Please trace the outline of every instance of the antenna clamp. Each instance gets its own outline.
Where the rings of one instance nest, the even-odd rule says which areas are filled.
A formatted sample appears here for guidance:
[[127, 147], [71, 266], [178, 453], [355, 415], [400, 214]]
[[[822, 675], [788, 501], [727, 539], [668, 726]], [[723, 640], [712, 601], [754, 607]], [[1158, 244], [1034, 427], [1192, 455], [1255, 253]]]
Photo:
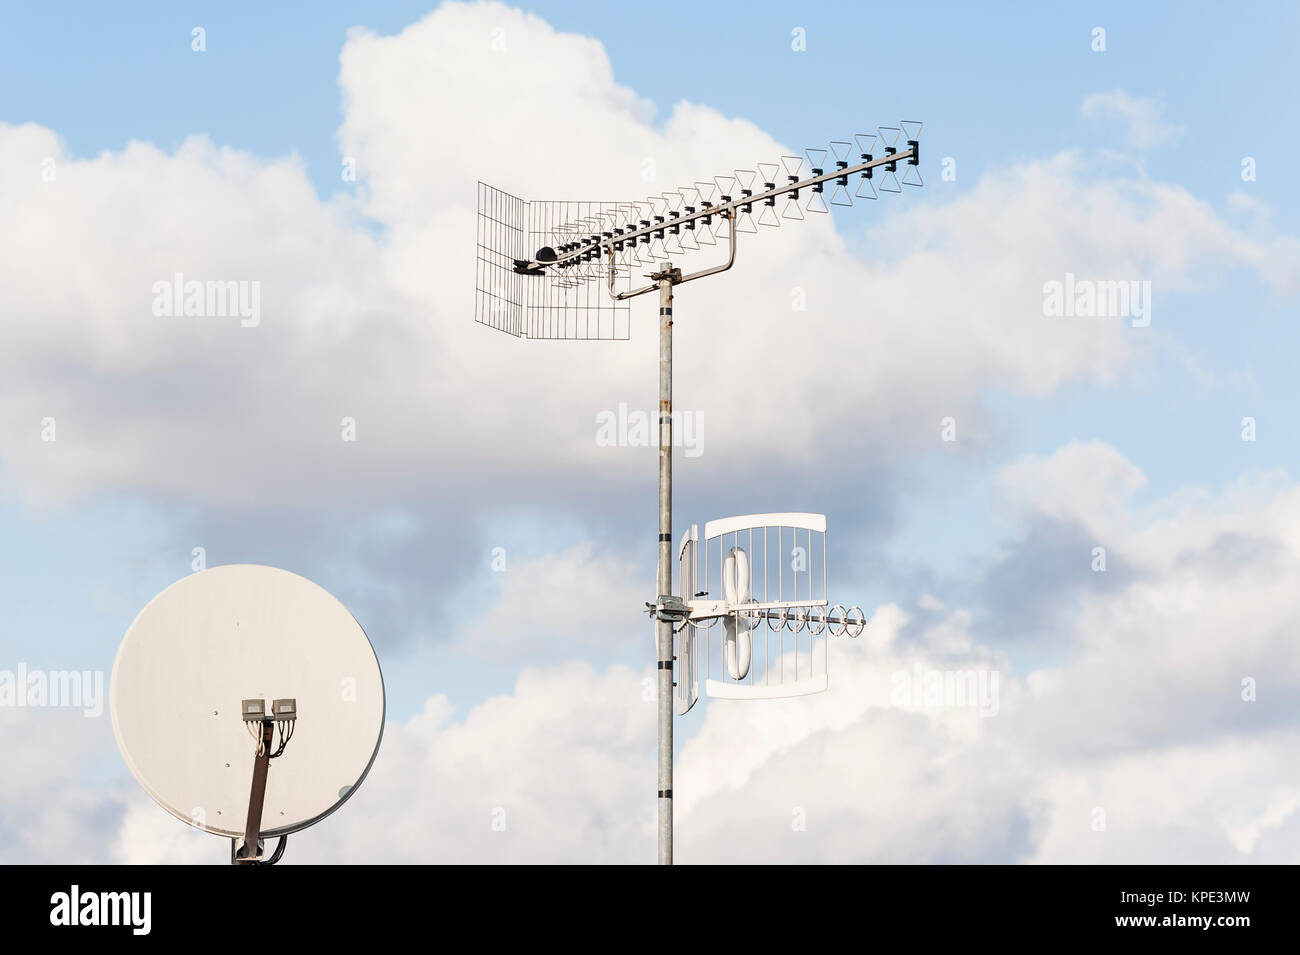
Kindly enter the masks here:
[[660, 595], [655, 603], [646, 603], [648, 613], [658, 621], [676, 624], [686, 621], [689, 616], [689, 609], [686, 602], [683, 598], [672, 595]]

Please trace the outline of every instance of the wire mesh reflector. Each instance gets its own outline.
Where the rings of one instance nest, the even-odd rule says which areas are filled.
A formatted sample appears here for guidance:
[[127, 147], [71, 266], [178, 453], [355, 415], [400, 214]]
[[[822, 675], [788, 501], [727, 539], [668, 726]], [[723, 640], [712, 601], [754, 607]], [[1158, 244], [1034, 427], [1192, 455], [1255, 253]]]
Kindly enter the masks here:
[[[475, 321], [509, 334], [532, 339], [627, 340], [629, 331], [630, 303], [615, 301], [606, 291], [608, 261], [597, 255], [567, 263], [564, 269], [546, 269], [535, 275], [516, 272], [516, 262], [532, 260], [542, 249], [556, 250], [607, 231], [626, 217], [616, 202], [527, 201], [480, 182], [478, 186]], [[616, 272], [615, 291], [630, 288], [630, 273], [625, 269]]]

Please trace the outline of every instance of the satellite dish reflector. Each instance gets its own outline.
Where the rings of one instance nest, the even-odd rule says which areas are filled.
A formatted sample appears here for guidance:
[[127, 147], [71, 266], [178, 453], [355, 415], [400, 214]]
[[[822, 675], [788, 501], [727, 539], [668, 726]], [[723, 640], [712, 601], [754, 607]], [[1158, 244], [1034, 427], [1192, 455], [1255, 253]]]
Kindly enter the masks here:
[[[195, 828], [234, 839], [246, 836], [244, 862], [260, 861], [260, 837], [286, 835], [321, 821], [354, 793], [373, 764], [382, 734], [385, 710], [383, 681], [376, 655], [363, 629], [339, 601], [315, 583], [282, 569], [257, 565], [225, 565], [187, 576], [165, 589], [144, 608], [128, 629], [116, 657], [110, 687], [110, 710], [115, 737], [127, 767], [150, 796], [165, 810]], [[263, 790], [259, 816], [254, 816], [257, 788], [259, 771]]]

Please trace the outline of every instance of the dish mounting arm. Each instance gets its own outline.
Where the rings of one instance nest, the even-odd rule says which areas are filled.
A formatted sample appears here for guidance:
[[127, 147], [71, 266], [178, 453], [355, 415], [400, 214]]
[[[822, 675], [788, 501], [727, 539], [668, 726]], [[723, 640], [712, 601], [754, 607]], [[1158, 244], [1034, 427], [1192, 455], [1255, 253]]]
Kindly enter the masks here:
[[[288, 837], [282, 835], [271, 858], [263, 862], [262, 855], [261, 824], [264, 807], [270, 760], [282, 755], [296, 727], [297, 712], [296, 699], [287, 698], [274, 700], [271, 710], [267, 712], [264, 700], [252, 699], [244, 700], [241, 706], [244, 721], [257, 743], [243, 845], [238, 847], [236, 839], [232, 838], [232, 865], [269, 865], [277, 863], [283, 854]], [[272, 750], [277, 724], [281, 732], [279, 747]]]
[[270, 717], [260, 722], [260, 741], [254, 765], [246, 825], [243, 845], [233, 852], [232, 860], [234, 864], [260, 864], [262, 855], [260, 832], [270, 760], [272, 756], [272, 747], [275, 723]]

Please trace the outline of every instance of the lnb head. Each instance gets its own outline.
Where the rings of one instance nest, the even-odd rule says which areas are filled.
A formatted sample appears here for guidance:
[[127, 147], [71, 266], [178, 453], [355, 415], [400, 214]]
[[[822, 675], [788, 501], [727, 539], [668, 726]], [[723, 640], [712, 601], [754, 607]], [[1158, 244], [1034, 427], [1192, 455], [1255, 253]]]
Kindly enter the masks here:
[[295, 720], [297, 716], [296, 707], [296, 700], [291, 698], [273, 700], [271, 718], [277, 722], [283, 722]]
[[264, 699], [246, 699], [241, 702], [241, 717], [244, 722], [262, 722], [266, 717], [266, 708]]

